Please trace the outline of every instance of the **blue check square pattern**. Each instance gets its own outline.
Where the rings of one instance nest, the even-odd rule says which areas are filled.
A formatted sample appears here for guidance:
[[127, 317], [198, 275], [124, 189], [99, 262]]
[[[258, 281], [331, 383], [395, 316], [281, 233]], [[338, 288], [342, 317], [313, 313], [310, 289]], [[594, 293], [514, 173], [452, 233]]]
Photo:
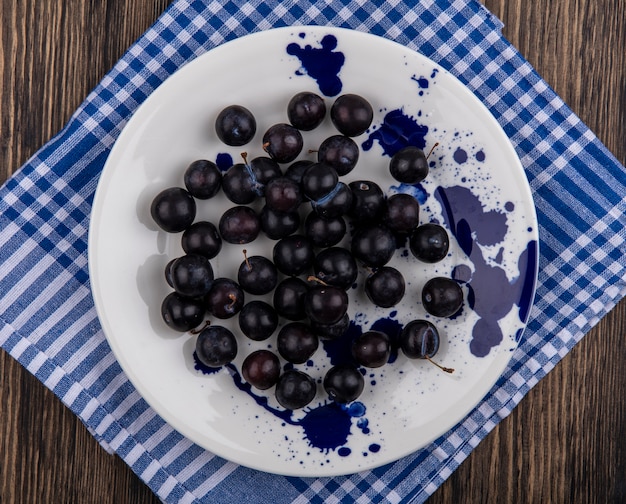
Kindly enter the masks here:
[[[129, 50], [86, 99], [63, 130], [29, 160], [0, 190], [0, 345], [52, 391], [83, 421], [106, 450], [117, 453], [162, 501], [170, 503], [255, 502], [331, 503], [336, 502], [424, 502], [494, 427], [626, 293], [626, 171], [501, 34], [501, 23], [478, 2], [470, 0], [372, 1], [256, 0], [204, 1], [176, 0]], [[371, 32], [423, 53], [456, 75], [483, 101], [503, 127], [518, 152], [531, 186], [540, 222], [540, 271], [536, 298], [527, 330], [508, 368], [487, 397], [456, 427], [424, 449], [387, 466], [346, 477], [310, 479], [277, 476], [254, 471], [223, 460], [195, 445], [168, 426], [144, 401], [123, 373], [104, 338], [91, 297], [87, 261], [87, 241], [91, 204], [98, 179], [111, 147], [134, 111], [164, 80], [184, 64], [227, 40], [274, 27], [305, 24], [330, 25]]]

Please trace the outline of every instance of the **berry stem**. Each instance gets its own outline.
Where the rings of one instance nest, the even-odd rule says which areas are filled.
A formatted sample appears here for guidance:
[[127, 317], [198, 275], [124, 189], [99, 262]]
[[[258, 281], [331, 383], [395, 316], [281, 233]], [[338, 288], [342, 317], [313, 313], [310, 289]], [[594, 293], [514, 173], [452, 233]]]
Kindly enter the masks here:
[[434, 361], [427, 355], [423, 356], [431, 363], [440, 369], [444, 372], [451, 374], [455, 372], [455, 369], [442, 366], [442, 365]]
[[198, 327], [191, 330], [190, 329], [190, 333], [194, 335], [198, 334], [211, 325], [211, 321], [210, 320], [206, 320], [203, 325]]
[[247, 250], [245, 249], [243, 249], [243, 253], [245, 262], [248, 269], [249, 270], [251, 271], [252, 269], [251, 265], [248, 259], [247, 252]]
[[426, 156], [427, 161], [428, 159], [433, 152], [435, 148], [439, 146], [439, 144], [437, 141], [431, 148], [427, 155]]
[[307, 277], [307, 281], [313, 281], [318, 283], [326, 287], [328, 287], [328, 284], [322, 280], [317, 277], [311, 275]]

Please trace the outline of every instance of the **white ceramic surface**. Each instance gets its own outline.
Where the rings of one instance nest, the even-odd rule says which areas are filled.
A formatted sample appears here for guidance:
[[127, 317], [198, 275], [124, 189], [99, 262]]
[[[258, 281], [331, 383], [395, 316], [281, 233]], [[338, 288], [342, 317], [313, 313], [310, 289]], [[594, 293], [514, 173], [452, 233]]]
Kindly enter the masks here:
[[[162, 84], [141, 106], [123, 130], [106, 163], [94, 201], [89, 244], [90, 273], [95, 304], [105, 334], [121, 366], [144, 398], [168, 423], [197, 444], [225, 458], [250, 467], [279, 474], [313, 476], [347, 474], [383, 465], [424, 447], [462, 420], [500, 378], [517, 346], [533, 296], [536, 277], [537, 223], [532, 197], [520, 163], [508, 139], [488, 110], [454, 77], [427, 58], [388, 40], [354, 31], [321, 27], [292, 27], [258, 33], [222, 45], [191, 62]], [[413, 192], [421, 201], [421, 222], [435, 221], [444, 224], [452, 234], [450, 256], [434, 266], [420, 263], [402, 246], [390, 263], [405, 273], [408, 294], [394, 309], [373, 308], [362, 294], [363, 272], [351, 294], [349, 313], [354, 322], [353, 333], [373, 327], [395, 329], [415, 318], [429, 318], [440, 328], [443, 343], [435, 359], [456, 371], [447, 375], [425, 361], [410, 361], [400, 353], [392, 364], [365, 373], [366, 387], [358, 402], [346, 408], [332, 407], [320, 383], [315, 401], [302, 410], [286, 414], [273, 398], [273, 388], [265, 392], [246, 389], [239, 376], [242, 360], [253, 348], [275, 347], [275, 336], [264, 342], [252, 342], [239, 335], [239, 353], [232, 368], [208, 375], [196, 369], [193, 357], [195, 335], [176, 333], [165, 326], [160, 315], [161, 301], [170, 290], [162, 274], [167, 261], [182, 254], [179, 235], [168, 235], [153, 224], [148, 210], [153, 197], [164, 188], [183, 185], [183, 172], [193, 160], [232, 157], [236, 163], [244, 149], [250, 157], [262, 155], [261, 136], [270, 124], [286, 121], [286, 104], [293, 94], [307, 89], [319, 94], [356, 93], [368, 98], [375, 111], [372, 129], [355, 139], [363, 147], [358, 166], [342, 180], [368, 179], [377, 182], [389, 195], [396, 191]], [[436, 143], [429, 176], [419, 187], [399, 186], [388, 173], [390, 138], [409, 132], [429, 150]], [[453, 275], [461, 281], [468, 300], [462, 315], [450, 320], [436, 319], [425, 314], [420, 301], [421, 284], [434, 275]], [[232, 149], [220, 143], [212, 127], [216, 115], [224, 106], [236, 103], [248, 107], [256, 116], [259, 130], [250, 145]], [[250, 255], [271, 255], [272, 241], [262, 238], [245, 246], [225, 245], [220, 256], [212, 261], [217, 276], [235, 276], [245, 247]], [[334, 351], [321, 345], [308, 364], [294, 366], [321, 381]], [[198, 201], [198, 218], [215, 222], [230, 203], [221, 195], [211, 201]], [[304, 134], [305, 150], [314, 149], [324, 137], [336, 133], [328, 118], [319, 129]], [[475, 326], [496, 329], [495, 342], [486, 343], [472, 333]], [[317, 80], [313, 64], [324, 60], [322, 75]], [[491, 304], [505, 306], [498, 315], [488, 314]], [[329, 108], [336, 96], [325, 96]], [[307, 151], [300, 158], [315, 159]], [[233, 320], [225, 324], [236, 330]]]

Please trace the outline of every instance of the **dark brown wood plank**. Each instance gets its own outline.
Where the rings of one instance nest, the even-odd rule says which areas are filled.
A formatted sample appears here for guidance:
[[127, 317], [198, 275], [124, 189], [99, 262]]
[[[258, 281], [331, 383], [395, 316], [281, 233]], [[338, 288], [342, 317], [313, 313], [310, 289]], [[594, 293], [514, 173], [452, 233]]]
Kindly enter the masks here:
[[[622, 363], [626, 354], [626, 301], [622, 303], [593, 329], [483, 442], [431, 498], [429, 503], [446, 502], [626, 502], [626, 402], [620, 399], [626, 389], [626, 372]], [[2, 0], [0, 15], [0, 180], [4, 180], [64, 125], [77, 106], [130, 45], [150, 25], [168, 4], [166, 0], [125, 2], [121, 0], [88, 1]], [[74, 415], [59, 400], [4, 352], [0, 355], [0, 503], [146, 503], [159, 501], [119, 458], [105, 453]], [[505, 21], [504, 34], [621, 161], [626, 163], [626, 50], [626, 0], [540, 0], [530, 3], [519, 0], [485, 0], [485, 5]]]

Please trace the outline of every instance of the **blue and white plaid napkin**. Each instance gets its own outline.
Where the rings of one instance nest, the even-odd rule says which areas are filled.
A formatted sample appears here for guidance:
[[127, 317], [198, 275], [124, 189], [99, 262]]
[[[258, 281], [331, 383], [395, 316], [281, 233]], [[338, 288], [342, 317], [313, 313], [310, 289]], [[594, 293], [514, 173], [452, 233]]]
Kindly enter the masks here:
[[[330, 502], [347, 501], [422, 502], [456, 469], [469, 453], [544, 375], [626, 294], [626, 171], [501, 34], [501, 23], [476, 0], [422, 0], [417, 2], [350, 0], [238, 0], [204, 1], [177, 0], [120, 60], [74, 114], [67, 126], [4, 185], [0, 192], [0, 345], [55, 393], [83, 421], [107, 450], [116, 452], [164, 502]], [[152, 91], [181, 66], [224, 41], [269, 28], [296, 24], [335, 25], [378, 34], [421, 52], [458, 76], [486, 105], [507, 132], [525, 168], [536, 203], [540, 227], [540, 273], [536, 299], [528, 328], [506, 372], [485, 400], [459, 425], [424, 449], [385, 467], [345, 477], [310, 479], [276, 476], [237, 466], [199, 448], [169, 427], [142, 399], [119, 367], [102, 333], [91, 296], [87, 264], [87, 239], [92, 198], [104, 163], [111, 148], [130, 116]]]

